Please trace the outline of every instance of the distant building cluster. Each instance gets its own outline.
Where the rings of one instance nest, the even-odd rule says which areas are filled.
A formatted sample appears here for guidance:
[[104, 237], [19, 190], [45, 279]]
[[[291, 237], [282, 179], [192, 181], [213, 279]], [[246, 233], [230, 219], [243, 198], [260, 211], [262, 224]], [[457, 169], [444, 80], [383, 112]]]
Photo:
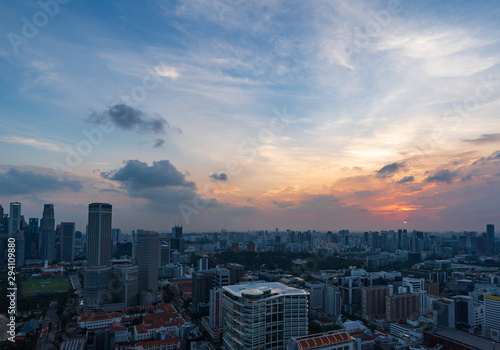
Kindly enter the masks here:
[[[88, 207], [88, 219], [84, 233], [77, 231], [75, 222], [63, 222], [56, 225], [54, 204], [44, 204], [41, 218], [23, 218], [20, 203], [12, 202], [8, 215], [0, 205], [0, 260], [5, 268], [7, 239], [15, 236], [18, 271], [29, 281], [48, 281], [71, 274], [71, 283], [77, 297], [71, 299], [76, 308], [74, 337], [61, 344], [61, 349], [288, 349], [292, 350], [315, 349], [435, 349], [439, 348], [482, 349], [500, 346], [500, 290], [499, 251], [493, 225], [487, 224], [485, 232], [432, 233], [400, 229], [376, 232], [271, 230], [266, 231], [199, 233], [183, 233], [183, 226], [175, 225], [170, 232], [163, 233], [139, 229], [126, 233], [112, 225], [113, 207], [106, 203], [91, 203]], [[266, 264], [248, 268], [239, 257], [256, 258], [260, 253], [285, 257], [287, 269]], [[31, 319], [19, 327], [19, 338], [37, 329], [38, 321]], [[219, 256], [226, 257], [223, 263], [218, 262]], [[324, 261], [334, 261], [331, 266]]]

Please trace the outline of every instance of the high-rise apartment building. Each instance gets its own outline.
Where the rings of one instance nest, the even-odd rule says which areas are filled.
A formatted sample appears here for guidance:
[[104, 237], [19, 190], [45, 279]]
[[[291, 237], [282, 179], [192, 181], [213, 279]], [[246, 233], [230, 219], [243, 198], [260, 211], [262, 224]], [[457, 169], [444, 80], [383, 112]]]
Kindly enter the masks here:
[[222, 328], [224, 324], [223, 301], [223, 288], [214, 288], [210, 290], [210, 295], [209, 318], [209, 327], [214, 330], [217, 329]]
[[144, 291], [149, 291], [156, 292], [158, 289], [158, 270], [159, 236], [158, 232], [151, 231], [137, 230], [137, 261], [139, 277], [139, 292]]
[[234, 263], [230, 263], [226, 265], [230, 272], [230, 285], [234, 285], [240, 283], [240, 279], [244, 276], [244, 266], [239, 264]]
[[390, 296], [386, 296], [386, 320], [393, 322], [403, 321], [409, 318], [412, 319], [418, 317], [420, 313], [420, 299], [419, 295], [412, 293], [406, 293], [402, 294], [397, 294]]
[[309, 290], [309, 308], [317, 310], [318, 309], [323, 309], [323, 295], [324, 283], [308, 282], [304, 285], [307, 287], [305, 288]]
[[222, 287], [224, 292], [224, 319], [223, 348], [232, 350], [271, 349], [286, 349], [287, 343], [291, 338], [305, 336], [308, 331], [308, 292], [304, 290], [288, 287], [280, 283], [257, 283]]
[[324, 311], [328, 316], [336, 318], [339, 317], [342, 311], [342, 301], [341, 292], [339, 288], [335, 286], [329, 285], [324, 286], [324, 302], [323, 300], [324, 307]]
[[41, 256], [43, 260], [47, 260], [49, 264], [52, 263], [55, 257], [54, 255], [55, 239], [55, 227], [54, 208], [54, 204], [44, 204], [44, 208], [41, 221], [40, 219], [41, 245]]
[[91, 203], [89, 206], [88, 227], [87, 238], [87, 266], [111, 266], [111, 240], [112, 218], [112, 205], [105, 203]]
[[389, 287], [381, 285], [380, 286], [364, 287], [361, 290], [361, 305], [362, 317], [365, 319], [376, 319], [385, 317], [386, 309], [386, 297], [389, 296]]
[[66, 261], [71, 261], [74, 259], [75, 239], [75, 222], [62, 222], [61, 225], [61, 239], [60, 237], [61, 260]]

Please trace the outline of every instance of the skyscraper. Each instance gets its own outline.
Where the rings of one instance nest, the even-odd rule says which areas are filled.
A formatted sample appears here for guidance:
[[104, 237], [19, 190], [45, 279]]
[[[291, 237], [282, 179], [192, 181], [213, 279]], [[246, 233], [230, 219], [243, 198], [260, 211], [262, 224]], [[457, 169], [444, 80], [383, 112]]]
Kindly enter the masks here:
[[222, 287], [224, 292], [224, 316], [225, 320], [223, 338], [224, 348], [233, 350], [268, 349], [286, 349], [286, 345], [289, 339], [306, 335], [308, 330], [308, 322], [307, 318], [308, 310], [308, 291], [285, 286], [279, 283], [257, 283]]
[[41, 244], [40, 240], [39, 223], [39, 219], [37, 218], [29, 218], [29, 226], [31, 231], [32, 245], [32, 253], [33, 251], [35, 257], [40, 255], [40, 245]]
[[139, 283], [139, 292], [144, 291], [152, 291], [154, 292], [158, 290], [158, 270], [159, 236], [158, 232], [151, 231], [137, 230], [137, 261], [139, 277], [138, 279]]
[[20, 230], [21, 224], [21, 203], [17, 202], [14, 202], [10, 203], [10, 213], [8, 223], [8, 235], [10, 236]]
[[55, 233], [54, 204], [44, 204], [44, 208], [41, 221], [40, 219], [40, 229], [42, 238], [41, 247], [41, 256], [43, 260], [47, 260], [50, 265], [54, 259]]
[[112, 205], [105, 203], [93, 203], [89, 205], [88, 228], [87, 238], [88, 242], [87, 251], [87, 266], [111, 266], [111, 239], [112, 217]]
[[485, 253], [491, 255], [495, 254], [495, 240], [494, 225], [488, 223], [487, 227], [485, 241]]
[[89, 203], [88, 229], [87, 236], [88, 243], [87, 248], [87, 266], [84, 272], [84, 312], [89, 312], [99, 308], [104, 304], [112, 302], [112, 295], [110, 289], [112, 278], [111, 255], [111, 238], [112, 216], [112, 205], [105, 203]]
[[60, 243], [61, 251], [60, 256], [61, 254], [61, 260], [67, 261], [71, 261], [74, 259], [75, 239], [75, 222], [62, 222], [61, 225], [61, 236]]

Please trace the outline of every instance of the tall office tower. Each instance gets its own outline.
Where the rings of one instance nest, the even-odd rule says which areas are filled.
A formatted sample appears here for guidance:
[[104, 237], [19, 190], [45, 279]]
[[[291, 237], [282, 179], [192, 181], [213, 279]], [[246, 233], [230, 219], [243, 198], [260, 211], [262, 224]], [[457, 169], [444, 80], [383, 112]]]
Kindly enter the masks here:
[[103, 304], [112, 302], [112, 296], [110, 288], [110, 284], [112, 280], [111, 255], [111, 238], [112, 216], [112, 205], [105, 203], [93, 203], [89, 205], [89, 212], [87, 230], [87, 238], [88, 242], [87, 249], [87, 266], [84, 272], [84, 312], [88, 312], [100, 308]]
[[209, 292], [213, 285], [213, 271], [204, 271], [200, 272], [198, 271], [192, 273], [192, 313], [196, 314], [201, 317], [202, 316], [207, 316], [209, 312], [209, 306], [210, 294]]
[[112, 217], [112, 205], [105, 203], [93, 203], [89, 205], [88, 227], [87, 238], [88, 242], [87, 251], [87, 266], [111, 266], [111, 239]]
[[47, 260], [49, 264], [53, 262], [54, 258], [55, 234], [55, 227], [54, 208], [54, 204], [44, 204], [44, 208], [41, 221], [40, 219], [41, 245], [41, 256], [43, 260]]
[[83, 244], [82, 233], [81, 231], [75, 231], [75, 248], [77, 249], [81, 249], [83, 248]]
[[20, 230], [21, 224], [21, 203], [16, 202], [12, 202], [11, 204], [10, 202], [10, 213], [8, 223], [8, 235], [10, 236]]
[[339, 288], [331, 285], [326, 285], [324, 289], [324, 311], [328, 316], [336, 318], [340, 316], [342, 311], [342, 302], [341, 293]]
[[397, 294], [390, 296], [386, 296], [386, 318], [388, 321], [395, 322], [404, 321], [409, 318], [414, 319], [420, 315], [420, 299], [419, 295], [412, 293], [406, 293], [402, 294]]
[[305, 285], [309, 292], [310, 297], [309, 298], [309, 305], [310, 309], [323, 309], [323, 293], [324, 283], [307, 282]]
[[386, 297], [389, 296], [389, 286], [378, 285], [380, 286], [365, 287], [361, 289], [361, 305], [362, 317], [367, 320], [384, 318], [386, 311]]
[[217, 267], [214, 271], [213, 284], [214, 287], [220, 287], [230, 285], [230, 272], [228, 269], [221, 267]]
[[118, 264], [113, 266], [113, 284], [111, 289], [113, 296], [114, 301], [120, 303], [125, 303], [126, 306], [135, 305], [138, 303], [138, 266], [130, 264]]
[[244, 266], [239, 264], [234, 263], [230, 263], [226, 265], [230, 272], [230, 285], [234, 285], [240, 283], [240, 279], [244, 276]]
[[434, 300], [432, 304], [433, 314], [433, 320], [435, 325], [438, 326], [451, 328], [455, 328], [455, 301], [451, 299], [443, 298], [439, 298], [441, 299]]
[[29, 218], [29, 225], [31, 233], [32, 243], [32, 252], [33, 257], [38, 257], [40, 253], [40, 247], [41, 243], [40, 241], [39, 222], [38, 218]]
[[66, 261], [71, 261], [74, 259], [75, 239], [75, 222], [62, 222], [61, 225], [61, 230], [60, 247], [61, 251], [60, 256], [61, 256], [61, 260]]
[[203, 256], [202, 258], [198, 260], [198, 271], [208, 271], [209, 269], [209, 261], [208, 256]]
[[285, 349], [289, 339], [306, 335], [308, 331], [308, 306], [307, 302], [308, 296], [308, 291], [285, 286], [279, 283], [258, 283], [223, 287], [224, 301], [224, 318], [223, 347], [230, 350], [273, 349]]
[[21, 226], [21, 231], [23, 231], [24, 245], [24, 254], [23, 259], [26, 260], [30, 259], [32, 256], [34, 246], [33, 239], [33, 235], [31, 229], [31, 228], [26, 221], [25, 221], [23, 216], [22, 215]]
[[494, 225], [488, 223], [487, 227], [485, 239], [485, 253], [491, 255], [495, 254], [495, 238]]
[[16, 240], [16, 267], [20, 267], [20, 266], [24, 265], [25, 255], [25, 238], [24, 233], [21, 229], [13, 234]]
[[156, 292], [158, 289], [158, 256], [159, 236], [158, 232], [151, 231], [137, 230], [137, 261], [139, 276], [139, 292], [144, 291], [151, 291]]
[[121, 230], [118, 228], [112, 228], [111, 236], [112, 242], [112, 252], [113, 254], [116, 253], [117, 247], [117, 245], [120, 239], [121, 234]]
[[175, 238], [183, 238], [183, 230], [182, 226], [176, 225], [173, 227], [172, 228], [172, 237]]
[[3, 226], [4, 210], [3, 206], [1, 204], [0, 206], [0, 231], [3, 230], [4, 227]]
[[170, 264], [170, 245], [165, 243], [164, 243], [159, 246], [159, 267], [162, 267], [168, 264]]
[[3, 223], [4, 221], [4, 210], [1, 204], [0, 207], [0, 266], [2, 266], [4, 262], [5, 250], [4, 239], [5, 241], [5, 232]]
[[209, 312], [209, 327], [212, 329], [217, 329], [222, 328], [224, 324], [223, 301], [223, 288], [215, 288], [210, 290], [210, 298], [209, 303], [210, 301]]
[[484, 318], [483, 335], [487, 337], [496, 341], [500, 341], [500, 296], [494, 295], [484, 294]]
[[474, 325], [474, 301], [472, 297], [459, 295], [461, 296], [455, 296], [452, 298], [455, 303], [455, 328], [462, 329], [468, 331], [473, 331]]

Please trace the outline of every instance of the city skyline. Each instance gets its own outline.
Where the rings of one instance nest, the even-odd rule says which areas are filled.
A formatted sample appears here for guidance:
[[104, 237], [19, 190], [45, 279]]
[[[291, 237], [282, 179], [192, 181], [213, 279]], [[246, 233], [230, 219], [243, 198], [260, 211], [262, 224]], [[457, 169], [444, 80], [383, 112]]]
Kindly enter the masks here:
[[307, 3], [297, 2], [188, 1], [108, 4], [55, 1], [49, 6], [23, 1], [0, 6], [6, 19], [0, 23], [4, 38], [0, 47], [1, 92], [0, 133], [0, 202], [6, 211], [10, 202], [22, 202], [25, 218], [38, 217], [45, 203], [54, 203], [56, 222], [76, 222], [77, 230], [85, 229], [88, 204], [100, 202], [113, 204], [113, 227], [162, 231], [181, 223], [186, 233], [200, 231], [280, 229], [328, 231], [346, 229], [354, 231], [397, 229], [432, 231], [483, 231], [486, 224], [500, 225], [497, 194], [500, 190], [500, 98], [500, 5], [493, 1], [455, 2], [362, 1], [355, 4], [345, 1]]

